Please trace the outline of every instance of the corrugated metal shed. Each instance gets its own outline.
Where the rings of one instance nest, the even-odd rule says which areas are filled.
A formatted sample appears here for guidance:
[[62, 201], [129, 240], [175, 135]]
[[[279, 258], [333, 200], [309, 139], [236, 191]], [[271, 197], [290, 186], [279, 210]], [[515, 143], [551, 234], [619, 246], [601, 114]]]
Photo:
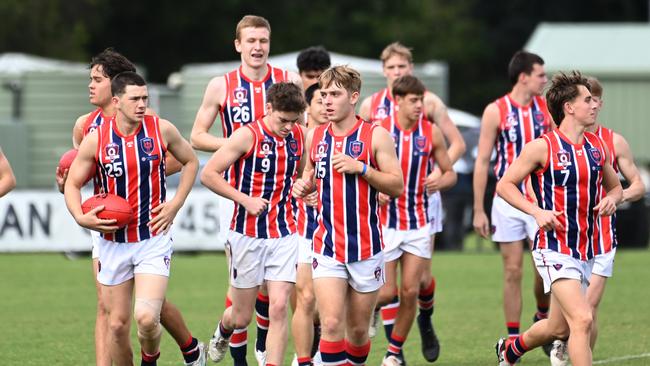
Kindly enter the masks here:
[[[189, 64], [183, 67], [179, 73], [173, 76], [176, 84], [182, 85], [180, 92], [180, 99], [182, 123], [176, 123], [184, 136], [188, 136], [207, 84], [212, 77], [222, 75], [240, 66], [240, 61], [225, 62], [204, 64]], [[362, 79], [362, 98], [369, 95], [378, 90], [385, 87], [386, 82], [382, 72], [382, 63], [377, 59], [369, 59], [330, 52], [332, 65], [349, 65], [361, 73]], [[429, 62], [415, 65], [415, 75], [422, 79], [427, 87], [446, 101], [448, 96], [448, 71], [447, 64], [442, 62]], [[269, 57], [269, 63], [275, 67], [297, 72], [296, 61], [299, 52], [293, 52]], [[215, 123], [212, 133], [221, 135], [221, 123]]]
[[536, 29], [524, 48], [538, 54], [544, 58], [548, 75], [558, 71], [580, 70], [584, 74], [595, 76], [601, 81], [604, 89], [604, 105], [599, 118], [602, 123], [623, 135], [628, 141], [637, 160], [650, 163], [650, 145], [646, 143], [650, 132], [650, 121], [647, 110], [647, 105], [650, 100], [650, 25], [645, 23], [575, 23], [571, 24], [559, 23], [541, 23]]

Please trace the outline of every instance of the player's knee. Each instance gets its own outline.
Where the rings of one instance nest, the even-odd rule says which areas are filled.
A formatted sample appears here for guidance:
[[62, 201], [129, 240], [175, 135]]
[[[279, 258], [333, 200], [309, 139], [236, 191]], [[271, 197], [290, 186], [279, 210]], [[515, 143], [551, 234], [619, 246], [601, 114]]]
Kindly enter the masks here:
[[315, 297], [313, 291], [310, 289], [303, 288], [303, 289], [298, 290], [298, 303], [302, 308], [311, 313], [315, 307]]
[[417, 297], [419, 293], [419, 283], [409, 284], [404, 283], [400, 291], [400, 302], [402, 303], [413, 302]]
[[321, 326], [321, 331], [323, 334], [332, 335], [338, 334], [342, 329], [343, 324], [342, 320], [338, 317], [334, 316], [320, 316]]
[[113, 337], [119, 338], [124, 336], [128, 336], [129, 330], [130, 332], [129, 326], [128, 315], [126, 316], [113, 316], [109, 318], [108, 325], [109, 330]]
[[573, 332], [589, 333], [591, 330], [593, 322], [593, 318], [591, 310], [589, 309], [574, 315], [569, 322], [570, 332], [575, 333]]
[[513, 264], [509, 264], [504, 267], [504, 272], [505, 280], [508, 282], [520, 282], [522, 278], [523, 274], [522, 273], [522, 267], [519, 265]]
[[160, 316], [163, 300], [156, 300], [137, 298], [136, 297], [134, 309], [134, 317], [139, 330], [145, 333], [154, 332], [160, 325]]
[[287, 317], [288, 305], [287, 298], [283, 299], [280, 299], [273, 301], [269, 304], [269, 318], [275, 320], [281, 321]]

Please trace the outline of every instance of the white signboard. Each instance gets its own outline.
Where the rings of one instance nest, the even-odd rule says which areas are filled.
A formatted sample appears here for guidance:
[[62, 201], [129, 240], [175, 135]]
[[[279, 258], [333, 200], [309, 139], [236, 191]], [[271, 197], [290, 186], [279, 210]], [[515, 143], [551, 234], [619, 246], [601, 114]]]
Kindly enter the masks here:
[[[53, 190], [17, 190], [0, 199], [0, 252], [55, 251], [91, 251], [90, 232], [77, 225], [67, 209], [62, 194]], [[219, 200], [217, 195], [202, 187], [194, 187], [174, 221], [172, 229], [174, 241], [174, 250], [223, 250], [223, 243], [217, 235], [220, 230], [219, 215]], [[170, 189], [167, 193], [168, 200], [174, 195], [174, 191]], [[84, 197], [90, 196], [90, 192], [83, 192]]]

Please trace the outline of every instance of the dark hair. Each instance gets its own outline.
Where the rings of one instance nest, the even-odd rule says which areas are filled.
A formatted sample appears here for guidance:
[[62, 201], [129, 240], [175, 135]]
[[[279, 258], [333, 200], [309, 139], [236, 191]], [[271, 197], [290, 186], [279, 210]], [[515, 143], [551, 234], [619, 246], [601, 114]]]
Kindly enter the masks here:
[[106, 49], [92, 58], [89, 67], [91, 69], [96, 65], [102, 66], [102, 71], [104, 75], [110, 79], [112, 79], [119, 74], [126, 71], [135, 72], [136, 70], [134, 64], [121, 54], [110, 48], [106, 48]]
[[305, 91], [305, 98], [307, 105], [310, 105], [316, 91], [320, 89], [320, 87], [317, 82], [308, 87]]
[[565, 116], [563, 108], [564, 103], [574, 100], [579, 94], [579, 85], [583, 85], [591, 92], [591, 87], [586, 77], [585, 77], [578, 71], [574, 71], [569, 75], [561, 72], [554, 75], [551, 81], [551, 85], [546, 94], [546, 97], [549, 111], [557, 126], [560, 126]]
[[508, 66], [508, 76], [511, 83], [514, 86], [517, 82], [520, 74], [524, 73], [528, 75], [532, 72], [534, 64], [544, 65], [544, 61], [541, 57], [536, 54], [520, 50], [515, 53], [511, 59]]
[[274, 111], [301, 113], [305, 111], [306, 105], [301, 88], [292, 82], [282, 82], [273, 84], [267, 91], [267, 103], [270, 103]]
[[398, 96], [403, 97], [407, 95], [407, 94], [424, 95], [426, 89], [424, 85], [417, 77], [409, 75], [404, 76], [400, 77], [393, 82], [392, 88], [392, 92], [394, 96]]
[[313, 46], [301, 51], [297, 58], [297, 65], [299, 72], [310, 71], [319, 71], [328, 69], [331, 65], [330, 56], [328, 52], [324, 47], [320, 46]]
[[592, 96], [595, 96], [599, 98], [602, 98], [603, 94], [603, 88], [601, 84], [598, 79], [592, 76], [586, 78], [590, 86], [590, 89]]
[[118, 74], [114, 77], [111, 82], [111, 91], [113, 96], [120, 96], [124, 94], [127, 86], [131, 85], [142, 86], [146, 85], [145, 80], [138, 74], [134, 72], [129, 71]]

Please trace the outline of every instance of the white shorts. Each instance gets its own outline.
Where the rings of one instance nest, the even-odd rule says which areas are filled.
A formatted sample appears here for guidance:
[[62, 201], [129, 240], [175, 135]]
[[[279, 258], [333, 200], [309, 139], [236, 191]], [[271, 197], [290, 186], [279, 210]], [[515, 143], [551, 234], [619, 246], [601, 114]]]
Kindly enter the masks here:
[[230, 230], [226, 247], [230, 254], [230, 284], [236, 288], [251, 288], [262, 285], [263, 281], [281, 281], [295, 283], [296, 279], [296, 267], [298, 252], [298, 234], [292, 234], [286, 237], [265, 239], [252, 237]]
[[610, 251], [610, 252], [598, 255], [594, 259], [594, 263], [592, 273], [604, 277], [612, 277], [613, 271], [614, 260], [616, 252], [616, 247]]
[[399, 230], [383, 227], [382, 232], [384, 244], [384, 255], [385, 263], [399, 259], [405, 251], [422, 258], [430, 259], [432, 255], [430, 232], [430, 226], [427, 225], [419, 229], [409, 230]]
[[313, 247], [312, 240], [306, 238], [298, 235], [298, 243], [299, 243], [297, 264], [312, 264], [312, 259]]
[[99, 248], [98, 243], [101, 236], [100, 232], [90, 230], [91, 241], [92, 245], [91, 258], [94, 259], [98, 259], [99, 257]]
[[442, 206], [441, 195], [439, 191], [437, 191], [428, 197], [428, 208], [427, 213], [429, 220], [430, 228], [429, 235], [433, 235], [437, 233], [442, 232], [443, 228], [443, 224], [444, 214]]
[[496, 242], [510, 242], [519, 241], [527, 238], [533, 240], [539, 228], [535, 220], [532, 216], [526, 214], [512, 206], [499, 196], [495, 196], [493, 202], [491, 213], [492, 236], [492, 240]]
[[358, 292], [363, 293], [373, 292], [379, 290], [385, 282], [384, 271], [384, 260], [383, 251], [373, 257], [360, 261], [349, 263], [341, 263], [332, 258], [317, 253], [313, 253], [312, 266], [312, 275], [313, 279], [322, 278], [338, 278], [347, 279], [350, 286]]
[[594, 258], [588, 261], [582, 261], [565, 254], [560, 253], [549, 249], [537, 249], [532, 251], [532, 255], [538, 272], [543, 280], [545, 293], [551, 292], [551, 284], [558, 279], [574, 279], [580, 281], [584, 292], [588, 286], [594, 262]]
[[99, 271], [97, 277], [98, 282], [104, 285], [117, 285], [125, 282], [133, 278], [135, 274], [151, 274], [164, 276], [168, 277], [170, 272], [170, 265], [172, 252], [172, 242], [171, 233], [160, 234], [148, 239], [133, 243], [121, 243], [110, 241], [100, 237], [98, 240], [99, 254]]

